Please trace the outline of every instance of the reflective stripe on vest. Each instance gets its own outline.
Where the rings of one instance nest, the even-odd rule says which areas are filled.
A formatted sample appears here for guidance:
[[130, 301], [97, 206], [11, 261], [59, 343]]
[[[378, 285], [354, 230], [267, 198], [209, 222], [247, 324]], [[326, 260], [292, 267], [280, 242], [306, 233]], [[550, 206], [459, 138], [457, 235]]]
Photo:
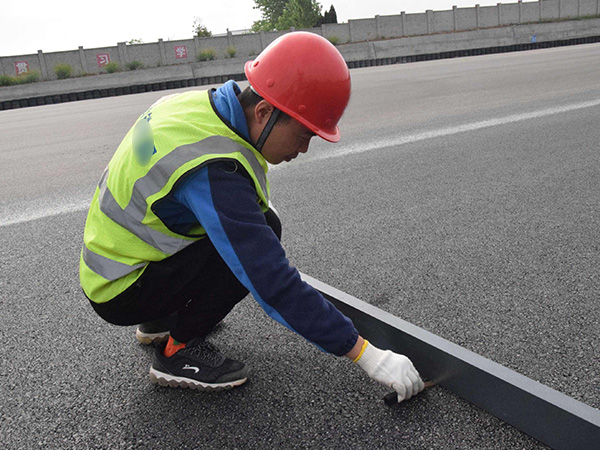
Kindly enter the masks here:
[[113, 281], [127, 275], [135, 270], [145, 267], [148, 263], [143, 263], [132, 266], [118, 262], [97, 254], [88, 249], [87, 247], [83, 246], [82, 253], [82, 257], [85, 263], [89, 268], [109, 281]]
[[131, 199], [124, 211], [119, 205], [106, 185], [106, 181], [108, 177], [108, 167], [103, 175], [99, 186], [100, 190], [100, 210], [112, 220], [131, 232], [145, 242], [163, 253], [173, 254], [194, 242], [192, 241], [166, 235], [142, 223], [146, 213], [147, 198], [159, 192], [167, 181], [179, 167], [186, 163], [205, 155], [212, 154], [229, 154], [235, 152], [242, 153], [253, 169], [265, 196], [268, 200], [268, 192], [265, 173], [253, 153], [248, 149], [222, 136], [212, 136], [202, 141], [177, 148], [160, 160], [150, 169], [146, 175], [135, 182]]
[[[146, 175], [135, 182], [132, 198], [124, 211], [119, 205], [106, 185], [106, 181], [108, 177], [108, 167], [101, 178], [99, 201], [101, 211], [112, 220], [135, 235], [146, 243], [164, 253], [173, 254], [196, 241], [166, 235], [142, 223], [146, 212], [147, 198], [159, 191], [166, 182], [181, 165], [207, 154], [229, 154], [236, 151], [242, 153], [254, 170], [263, 191], [268, 200], [268, 191], [264, 171], [251, 151], [227, 138], [220, 136], [211, 136], [203, 141], [178, 148], [155, 164]], [[96, 254], [91, 251], [84, 246], [83, 258], [90, 269], [108, 280], [112, 281], [128, 274], [147, 264], [141, 264], [130, 266]]]
[[[204, 165], [219, 160], [237, 161], [249, 175], [257, 192], [257, 201], [264, 210], [269, 202], [269, 184], [266, 177], [267, 164], [264, 158], [219, 117], [210, 101], [210, 93], [190, 91], [176, 96], [155, 105], [143, 114], [122, 141], [101, 178], [89, 211], [84, 234], [84, 247], [80, 256], [80, 278], [83, 289], [92, 301], [100, 303], [108, 301], [128, 288], [142, 273], [149, 263], [163, 260], [205, 237], [205, 231], [194, 229], [194, 235], [181, 234], [170, 229], [155, 212], [155, 205], [169, 197], [179, 181]], [[135, 139], [137, 128], [149, 131], [148, 141]], [[154, 150], [150, 147], [154, 141]]]

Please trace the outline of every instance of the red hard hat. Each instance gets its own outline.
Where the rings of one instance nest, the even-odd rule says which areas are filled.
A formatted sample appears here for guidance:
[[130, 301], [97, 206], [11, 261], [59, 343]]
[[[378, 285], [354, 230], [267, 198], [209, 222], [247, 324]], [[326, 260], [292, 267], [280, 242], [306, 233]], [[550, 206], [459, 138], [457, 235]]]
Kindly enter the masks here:
[[246, 62], [245, 73], [251, 85], [258, 94], [274, 106], [297, 120], [322, 138], [331, 142], [337, 142], [340, 138], [340, 132], [337, 125], [349, 101], [351, 87], [350, 74], [344, 59], [337, 49], [326, 39], [321, 36], [307, 32], [292, 32], [279, 37], [260, 53], [254, 61]]

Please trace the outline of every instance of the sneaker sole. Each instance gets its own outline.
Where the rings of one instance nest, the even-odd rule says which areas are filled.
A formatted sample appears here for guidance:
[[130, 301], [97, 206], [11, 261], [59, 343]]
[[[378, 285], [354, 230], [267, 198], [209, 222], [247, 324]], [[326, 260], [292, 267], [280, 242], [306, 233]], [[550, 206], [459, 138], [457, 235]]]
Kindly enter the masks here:
[[141, 332], [138, 327], [136, 331], [136, 337], [139, 342], [143, 344], [150, 344], [161, 343], [167, 341], [170, 335], [169, 331], [165, 332], [155, 333], [147, 333]]
[[187, 378], [174, 376], [159, 371], [151, 367], [149, 373], [150, 379], [152, 383], [167, 387], [174, 387], [189, 388], [194, 390], [213, 391], [218, 391], [231, 389], [244, 383], [247, 381], [247, 377], [245, 378], [225, 383], [205, 383]]

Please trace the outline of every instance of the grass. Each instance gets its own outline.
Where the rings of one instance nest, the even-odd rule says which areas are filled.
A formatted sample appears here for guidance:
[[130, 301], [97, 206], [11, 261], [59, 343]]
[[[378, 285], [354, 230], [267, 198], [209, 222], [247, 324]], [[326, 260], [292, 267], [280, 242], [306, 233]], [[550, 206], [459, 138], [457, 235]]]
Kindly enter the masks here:
[[0, 86], [10, 86], [16, 84], [16, 80], [12, 77], [5, 75], [0, 75]]
[[72, 67], [68, 64], [60, 63], [55, 65], [54, 69], [56, 76], [57, 74], [58, 79], [66, 79], [71, 77], [73, 72]]
[[206, 61], [213, 60], [216, 58], [216, 54], [214, 50], [215, 49], [204, 49], [197, 54], [197, 61]]
[[237, 51], [235, 46], [229, 46], [228, 48], [227, 46], [226, 52], [229, 58], [235, 58]]
[[30, 70], [29, 72], [13, 77], [4, 75], [0, 75], [0, 86], [9, 86], [22, 84], [26, 84], [38, 82], [42, 79], [39, 72]]
[[127, 64], [127, 69], [131, 71], [136, 70], [142, 69], [144, 68], [144, 64], [142, 62], [138, 61], [132, 61], [128, 63]]
[[121, 68], [119, 64], [115, 62], [110, 62], [104, 66], [105, 71], [110, 74], [113, 73], [120, 72], [121, 70]]
[[21, 75], [16, 76], [16, 80], [17, 84], [25, 84], [39, 82], [41, 78], [39, 72], [35, 71], [30, 71], [26, 73]]
[[340, 40], [338, 36], [329, 36], [327, 38], [331, 44], [335, 45], [334, 46], [339, 44]]

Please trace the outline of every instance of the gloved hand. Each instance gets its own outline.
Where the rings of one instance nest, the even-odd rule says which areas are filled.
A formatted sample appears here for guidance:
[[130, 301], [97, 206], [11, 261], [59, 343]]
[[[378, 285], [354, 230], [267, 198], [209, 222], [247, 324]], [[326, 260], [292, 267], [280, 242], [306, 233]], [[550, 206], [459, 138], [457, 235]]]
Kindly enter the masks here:
[[424, 389], [424, 384], [409, 358], [403, 355], [397, 354], [389, 350], [384, 351], [377, 348], [366, 341], [366, 346], [360, 357], [355, 362], [373, 379], [395, 390], [398, 396], [398, 402], [408, 399], [420, 392]]

